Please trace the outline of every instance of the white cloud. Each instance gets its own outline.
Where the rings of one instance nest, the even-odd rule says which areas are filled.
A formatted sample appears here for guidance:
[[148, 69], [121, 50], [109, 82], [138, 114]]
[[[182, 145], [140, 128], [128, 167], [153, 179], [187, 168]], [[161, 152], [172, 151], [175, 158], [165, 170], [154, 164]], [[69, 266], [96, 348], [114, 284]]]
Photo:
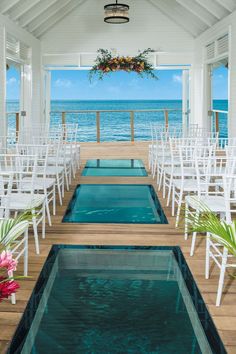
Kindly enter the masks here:
[[8, 81], [7, 79], [7, 85], [13, 85], [17, 83], [17, 79], [15, 77], [11, 77], [11, 79], [10, 77]]
[[224, 76], [221, 74], [220, 73], [217, 77], [219, 78], [217, 79], [223, 79]]
[[182, 77], [183, 76], [174, 74], [172, 77], [172, 81], [175, 83], [182, 83]]
[[56, 80], [54, 84], [56, 86], [54, 87], [63, 88], [68, 88], [72, 87], [72, 81], [65, 79], [60, 79], [60, 78]]

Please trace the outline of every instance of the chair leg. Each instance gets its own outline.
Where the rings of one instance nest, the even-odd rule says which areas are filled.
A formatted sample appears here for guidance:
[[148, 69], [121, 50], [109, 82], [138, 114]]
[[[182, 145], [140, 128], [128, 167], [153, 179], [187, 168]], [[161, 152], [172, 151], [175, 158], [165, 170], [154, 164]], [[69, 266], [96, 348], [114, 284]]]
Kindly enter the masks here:
[[178, 227], [179, 223], [180, 213], [182, 204], [183, 194], [182, 189], [179, 194], [178, 207], [177, 209], [176, 222], [175, 226]]
[[161, 168], [160, 176], [159, 183], [159, 187], [158, 189], [160, 192], [162, 183], [163, 177], [163, 168]]
[[193, 232], [192, 240], [191, 245], [190, 256], [193, 256], [194, 254], [195, 247], [197, 234], [196, 232]]
[[[16, 297], [15, 292], [13, 295], [12, 293], [10, 297], [11, 299], [11, 304], [14, 305], [16, 304]], [[10, 272], [9, 273], [9, 277], [11, 277], [12, 279], [13, 275], [13, 271], [12, 271]]]
[[216, 302], [216, 306], [220, 306], [221, 299], [223, 290], [224, 280], [226, 267], [227, 261], [227, 256], [224, 255], [224, 252], [223, 255], [222, 262], [220, 270], [220, 275], [218, 287]]
[[187, 203], [185, 203], [185, 224], [184, 239], [187, 240], [188, 238], [188, 220], [189, 208]]
[[40, 253], [39, 246], [38, 232], [37, 227], [37, 220], [35, 214], [35, 210], [32, 210], [32, 221], [34, 234], [35, 244], [36, 254], [39, 254]]
[[56, 176], [57, 186], [57, 187], [59, 199], [60, 205], [62, 205], [62, 196], [60, 184], [60, 179], [58, 175]]
[[170, 202], [171, 193], [172, 187], [173, 176], [171, 174], [169, 182], [168, 196], [167, 199], [167, 206], [169, 206]]
[[164, 171], [163, 178], [163, 197], [165, 200], [166, 194], [166, 174]]
[[28, 276], [28, 229], [27, 229], [24, 234], [24, 239], [25, 237], [24, 244], [24, 276]]
[[16, 304], [16, 294], [15, 293], [11, 295], [11, 304], [14, 305]]
[[176, 215], [175, 214], [175, 188], [173, 184], [172, 189], [172, 216]]
[[68, 174], [66, 170], [66, 167], [65, 170], [65, 174], [66, 188], [68, 192], [69, 190], [69, 179]]
[[209, 233], [207, 233], [206, 240], [206, 253], [205, 270], [205, 278], [208, 279], [209, 279], [209, 275], [210, 263], [210, 237]]
[[42, 238], [45, 239], [45, 229], [46, 223], [45, 216], [46, 206], [46, 202], [44, 202], [42, 206]]
[[[45, 204], [46, 208], [47, 217], [49, 225], [50, 226], [52, 226], [50, 211], [49, 205], [48, 198], [47, 194], [45, 194], [46, 196]], [[45, 192], [47, 193], [47, 191]]]
[[55, 184], [53, 187], [53, 214], [55, 217], [56, 213], [56, 195]]

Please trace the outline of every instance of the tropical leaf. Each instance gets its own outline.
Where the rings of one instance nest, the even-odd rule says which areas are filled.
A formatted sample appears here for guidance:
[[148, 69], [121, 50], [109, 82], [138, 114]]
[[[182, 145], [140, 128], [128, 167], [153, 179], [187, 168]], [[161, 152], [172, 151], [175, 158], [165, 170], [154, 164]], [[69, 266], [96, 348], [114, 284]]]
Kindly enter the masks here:
[[189, 226], [188, 228], [190, 232], [206, 233], [210, 233], [213, 238], [219, 243], [227, 249], [230, 254], [236, 256], [236, 220], [234, 220], [230, 223], [228, 223], [224, 220], [221, 220], [219, 217], [203, 204], [199, 203], [198, 208], [197, 207], [198, 212], [194, 211], [195, 212], [188, 210], [187, 215], [187, 222]]
[[23, 232], [28, 228], [29, 221], [32, 219], [32, 214], [30, 210], [21, 214], [15, 218], [13, 219], [4, 219], [0, 220], [0, 250], [3, 249], [9, 248], [14, 241], [20, 236], [24, 233]]

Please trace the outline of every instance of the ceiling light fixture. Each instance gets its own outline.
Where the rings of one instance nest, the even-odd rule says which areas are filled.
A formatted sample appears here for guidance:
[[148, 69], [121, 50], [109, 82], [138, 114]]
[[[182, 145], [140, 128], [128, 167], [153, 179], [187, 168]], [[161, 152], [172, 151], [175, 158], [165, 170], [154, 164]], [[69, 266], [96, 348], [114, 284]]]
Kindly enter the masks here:
[[121, 24], [129, 22], [129, 6], [125, 4], [118, 4], [118, 0], [116, 0], [116, 3], [112, 3], [104, 6], [105, 15], [104, 16], [104, 20], [106, 23], [115, 24]]

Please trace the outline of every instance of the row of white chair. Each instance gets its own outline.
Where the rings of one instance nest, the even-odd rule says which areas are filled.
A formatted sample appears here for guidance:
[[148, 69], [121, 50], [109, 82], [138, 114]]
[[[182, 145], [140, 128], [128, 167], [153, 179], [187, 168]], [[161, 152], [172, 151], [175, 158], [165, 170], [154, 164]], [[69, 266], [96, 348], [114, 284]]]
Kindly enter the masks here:
[[[149, 166], [153, 177], [157, 176], [157, 182], [159, 190], [162, 189], [163, 193], [163, 197], [167, 197], [167, 206], [172, 201], [172, 215], [175, 215], [175, 206], [177, 203], [176, 226], [178, 226], [182, 209], [185, 210], [184, 216], [185, 224], [185, 239], [188, 239], [188, 214], [189, 210], [199, 216], [200, 210], [200, 205], [204, 205], [220, 216], [231, 222], [232, 218], [232, 214], [236, 212], [235, 208], [236, 200], [236, 177], [235, 173], [236, 161], [236, 139], [232, 139], [228, 141], [228, 146], [220, 147], [220, 155], [218, 149], [218, 136], [214, 133], [206, 133], [200, 134], [200, 130], [196, 137], [175, 138], [167, 134], [161, 134], [159, 139], [154, 139], [149, 147]], [[214, 237], [208, 233], [207, 237], [206, 258], [206, 278], [209, 278], [209, 262], [212, 258], [220, 268], [220, 277], [218, 287], [216, 305], [219, 306], [221, 300], [225, 271], [226, 267], [236, 267], [227, 251], [214, 241]], [[197, 233], [193, 233], [191, 248], [190, 254], [193, 256]], [[156, 129], [160, 131], [159, 127], [151, 127], [154, 133]], [[233, 179], [235, 183], [231, 183]]]

